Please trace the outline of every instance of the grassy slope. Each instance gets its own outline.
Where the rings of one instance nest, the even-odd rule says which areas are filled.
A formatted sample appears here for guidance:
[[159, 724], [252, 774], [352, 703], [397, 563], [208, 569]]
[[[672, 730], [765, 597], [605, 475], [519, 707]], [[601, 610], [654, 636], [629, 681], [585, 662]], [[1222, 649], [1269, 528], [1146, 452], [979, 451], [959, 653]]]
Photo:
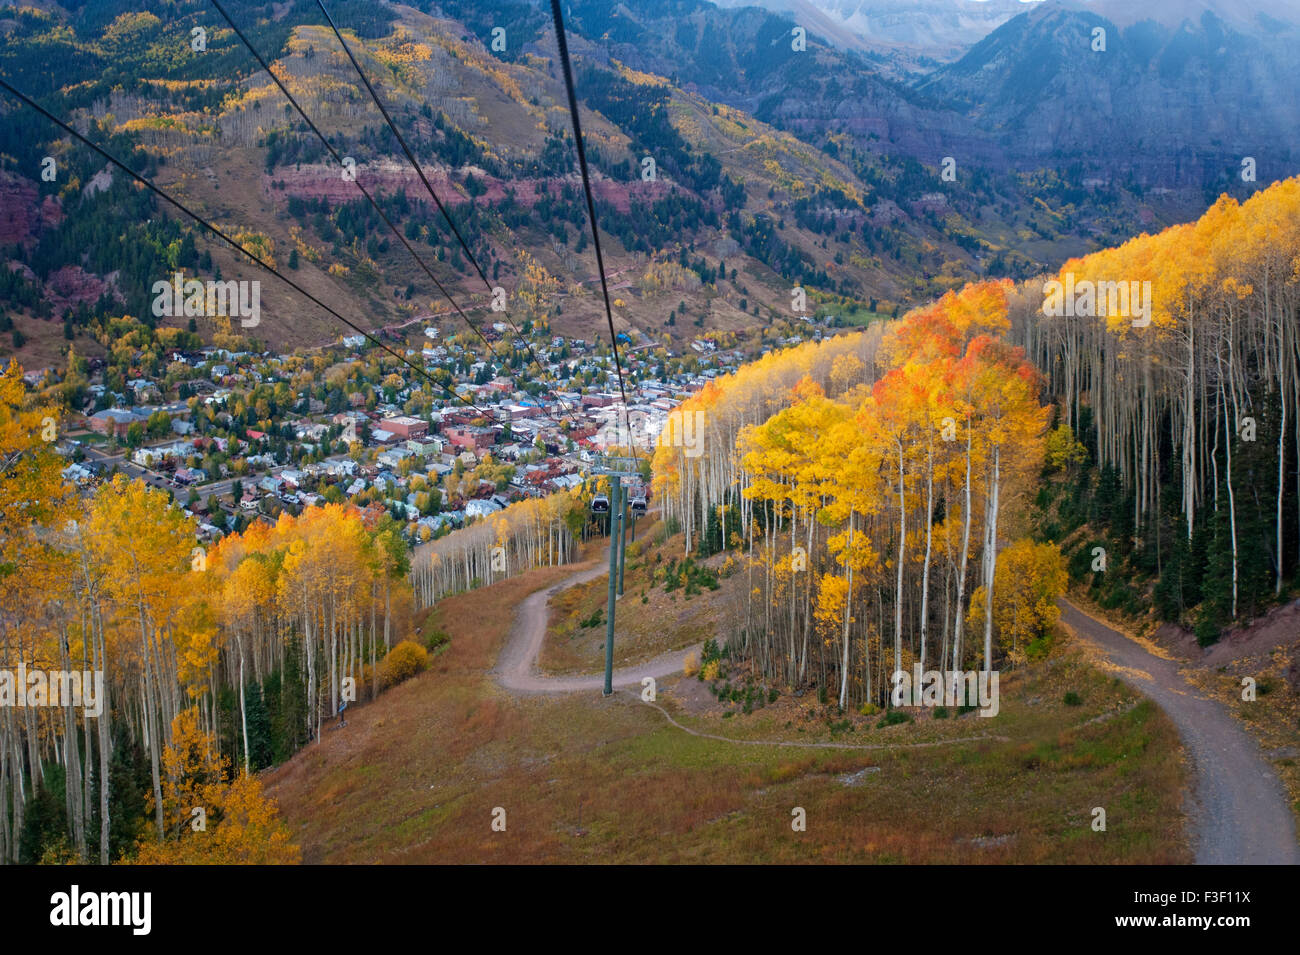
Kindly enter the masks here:
[[[513, 698], [486, 675], [508, 631], [514, 606], [531, 591], [555, 585], [572, 571], [552, 567], [443, 601], [437, 621], [453, 638], [431, 670], [356, 711], [345, 730], [333, 730], [266, 780], [310, 862], [1052, 862], [1153, 863], [1189, 861], [1180, 806], [1184, 775], [1176, 733], [1163, 715], [1066, 649], [1053, 661], [1003, 679], [1001, 717], [929, 720], [879, 730], [863, 721], [835, 741], [894, 747], [859, 750], [741, 745], [689, 735], [631, 695]], [[815, 705], [786, 698], [747, 717], [689, 705], [700, 684], [662, 680], [658, 702], [683, 726], [732, 738], [783, 738], [800, 743], [833, 739]], [[911, 749], [898, 744], [987, 736], [1010, 737]], [[1091, 831], [1091, 809], [1099, 804], [1108, 810], [1108, 832]], [[807, 832], [794, 833], [789, 822], [795, 805], [807, 810]], [[507, 809], [507, 832], [490, 830], [493, 807]], [[1067, 707], [1061, 703], [1066, 688], [1081, 693], [1083, 706]], [[854, 781], [843, 778], [868, 767], [880, 767]]]

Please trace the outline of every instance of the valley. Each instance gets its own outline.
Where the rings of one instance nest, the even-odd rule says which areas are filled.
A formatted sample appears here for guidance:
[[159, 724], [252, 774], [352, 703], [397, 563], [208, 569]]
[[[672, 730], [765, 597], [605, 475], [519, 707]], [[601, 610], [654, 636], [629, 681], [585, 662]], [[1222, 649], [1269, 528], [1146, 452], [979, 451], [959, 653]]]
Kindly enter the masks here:
[[[306, 865], [303, 900], [320, 865], [1005, 865], [1018, 892], [1078, 898], [1085, 919], [1119, 919], [1131, 871], [1093, 882], [1094, 867], [1286, 866], [1300, 861], [1300, 139], [1296, 3], [941, 0], [405, 0], [74, 0], [0, 3], [0, 863], [33, 869]], [[916, 919], [950, 903], [936, 891], [899, 892], [872, 869], [869, 897], [907, 895]], [[988, 906], [996, 883], [961, 875], [969, 906]], [[80, 692], [84, 673], [103, 683], [94, 706]]]

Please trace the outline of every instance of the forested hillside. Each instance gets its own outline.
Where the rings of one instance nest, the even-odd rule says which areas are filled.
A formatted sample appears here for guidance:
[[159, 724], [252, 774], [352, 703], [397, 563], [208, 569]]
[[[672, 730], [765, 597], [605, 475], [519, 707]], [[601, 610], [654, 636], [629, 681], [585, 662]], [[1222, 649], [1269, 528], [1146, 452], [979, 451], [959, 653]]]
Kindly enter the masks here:
[[[1058, 404], [1060, 421], [1074, 430], [1088, 454], [1067, 478], [1042, 488], [1037, 499], [1046, 535], [1072, 543], [1071, 574], [1099, 593], [1106, 604], [1136, 612], [1150, 604], [1162, 619], [1194, 626], [1202, 643], [1214, 642], [1226, 626], [1252, 618], [1289, 592], [1300, 564], [1300, 518], [1296, 493], [1300, 478], [1300, 274], [1300, 180], [1288, 179], [1241, 203], [1224, 196], [1197, 221], [1064, 264], [1057, 281], [1100, 289], [1093, 311], [1051, 318], [1028, 306], [1017, 314], [1015, 337], [1047, 375], [1049, 396]], [[1150, 317], [1115, 310], [1106, 282], [1150, 285]], [[1094, 568], [1096, 546], [1107, 552], [1106, 571]]]
[[[929, 660], [953, 669], [1039, 651], [1056, 613], [1050, 598], [1070, 578], [1088, 587], [1104, 606], [1191, 625], [1204, 645], [1290, 594], [1300, 565], [1297, 484], [1297, 261], [1300, 256], [1300, 181], [1287, 179], [1241, 204], [1225, 196], [1199, 220], [1065, 264], [1055, 281], [1081, 296], [1067, 317], [1053, 317], [1046, 282], [970, 285], [890, 325], [881, 344], [811, 361], [798, 350], [770, 356], [707, 389], [682, 407], [706, 415], [705, 454], [692, 459], [682, 447], [660, 446], [655, 457], [656, 485], [668, 514], [684, 529], [687, 551], [733, 551], [753, 585], [731, 641], [770, 678], [793, 683], [814, 680], [848, 700], [882, 703], [887, 673]], [[1150, 317], [1136, 311], [1143, 282], [1150, 284]], [[1123, 312], [1107, 283], [1123, 284]]]
[[[715, 102], [713, 87], [668, 67], [670, 60], [703, 64], [718, 29], [693, 14], [670, 43], [635, 70], [591, 45], [597, 39], [625, 52], [653, 31], [616, 29], [593, 4], [576, 13], [578, 83], [611, 271], [628, 282], [618, 320], [655, 337], [741, 330], [790, 317], [790, 287], [807, 286], [810, 313], [839, 314], [854, 300], [886, 316], [985, 275], [1026, 277], [1106, 236], [1126, 237], [1142, 200], [1122, 189], [1086, 190], [1051, 170], [1018, 174], [963, 158], [955, 181], [939, 168], [952, 147], [875, 152], [827, 118], [801, 124], [769, 116], [757, 97], [738, 106]], [[485, 291], [413, 172], [314, 4], [232, 1], [227, 9], [337, 152], [357, 164], [353, 184], [209, 3], [185, 0], [175, 4], [71, 4], [66, 14], [10, 7], [0, 66], [11, 82], [293, 276], [311, 293], [341, 302], [363, 328], [391, 327], [451, 308], [357, 189], [364, 185], [465, 309], [486, 306]], [[547, 320], [562, 332], [585, 327], [600, 311], [586, 291], [595, 274], [572, 175], [577, 169], [544, 18], [529, 5], [450, 5], [426, 8], [345, 5], [338, 22], [384, 98], [486, 276], [510, 291], [516, 323]], [[112, 322], [125, 314], [154, 327], [152, 283], [170, 276], [267, 279], [239, 255], [134, 186], [43, 118], [6, 97], [0, 199], [11, 224], [4, 232], [5, 348], [33, 366], [58, 364], [58, 350], [84, 338], [83, 354], [108, 348]], [[907, 99], [863, 61], [843, 60], [816, 41], [802, 60], [780, 19], [737, 14], [727, 47], [742, 75], [799, 83], [819, 104], [839, 102], [848, 90], [868, 87]], [[337, 324], [269, 278], [264, 291], [265, 322], [247, 331], [209, 320], [176, 323], [209, 341], [293, 348], [324, 344], [339, 334]], [[557, 294], [535, 309], [525, 303], [531, 264], [556, 281]], [[512, 24], [503, 50], [491, 46], [497, 21]], [[192, 49], [194, 30], [206, 31], [203, 51]]]

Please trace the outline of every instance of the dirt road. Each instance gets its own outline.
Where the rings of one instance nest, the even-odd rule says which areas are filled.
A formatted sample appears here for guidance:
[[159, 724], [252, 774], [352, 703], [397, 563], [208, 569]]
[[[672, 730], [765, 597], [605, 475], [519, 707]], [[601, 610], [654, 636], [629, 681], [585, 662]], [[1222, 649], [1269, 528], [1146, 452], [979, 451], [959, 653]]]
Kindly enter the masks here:
[[[513, 627], [493, 672], [498, 682], [505, 688], [524, 693], [560, 693], [603, 690], [604, 680], [603, 674], [587, 676], [551, 677], [540, 675], [535, 668], [545, 639], [548, 620], [548, 603], [551, 596], [568, 587], [589, 581], [608, 572], [607, 562], [599, 560], [592, 567], [578, 572], [550, 589], [532, 594], [520, 604]], [[643, 664], [613, 671], [613, 687], [640, 686], [643, 677], [661, 678], [681, 673], [687, 654], [694, 652], [698, 659], [700, 646], [664, 653]]]
[[1219, 703], [1203, 696], [1180, 676], [1177, 662], [1163, 659], [1062, 599], [1062, 620], [1082, 639], [1100, 650], [1119, 670], [1118, 676], [1158, 704], [1176, 725], [1194, 766], [1194, 804], [1191, 814], [1193, 847], [1197, 864], [1300, 864], [1294, 817], [1289, 809], [1287, 793], [1253, 739]]

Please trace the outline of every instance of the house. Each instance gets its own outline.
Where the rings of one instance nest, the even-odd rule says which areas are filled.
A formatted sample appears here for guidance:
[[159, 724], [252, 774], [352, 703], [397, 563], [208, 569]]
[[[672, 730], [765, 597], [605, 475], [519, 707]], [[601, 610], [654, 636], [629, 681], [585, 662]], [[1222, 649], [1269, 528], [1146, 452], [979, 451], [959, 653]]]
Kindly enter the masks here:
[[479, 499], [467, 501], [464, 510], [467, 517], [475, 517], [473, 518], [486, 517], [503, 509], [502, 506], [491, 499]]
[[424, 458], [435, 456], [441, 453], [444, 441], [437, 437], [427, 437], [429, 438], [407, 440], [405, 447], [414, 454]]
[[346, 427], [351, 422], [355, 422], [358, 426], [367, 419], [364, 414], [352, 411], [335, 413], [331, 418], [330, 423], [334, 425]]
[[358, 466], [356, 462], [348, 458], [330, 461], [326, 463], [325, 471], [328, 475], [339, 477], [350, 477], [355, 474]]
[[396, 469], [401, 461], [413, 456], [413, 452], [401, 446], [390, 448], [377, 456], [376, 462], [384, 467]]
[[413, 506], [401, 501], [390, 501], [389, 503], [395, 508], [401, 511], [409, 521], [415, 521], [420, 517], [419, 510]]
[[512, 420], [537, 416], [541, 414], [541, 409], [534, 406], [519, 404], [520, 403], [509, 402], [501, 405], [502, 410], [508, 413]]
[[75, 463], [73, 463], [64, 468], [62, 472], [63, 477], [73, 481], [79, 485], [85, 484], [92, 479], [93, 475], [90, 470]]
[[152, 467], [169, 458], [184, 458], [191, 450], [188, 445], [182, 443], [169, 446], [157, 446], [137, 449], [131, 456], [132, 462], [142, 467]]
[[90, 429], [99, 433], [124, 438], [131, 424], [143, 420], [138, 414], [129, 410], [118, 408], [110, 408], [95, 413], [87, 419], [87, 424]]
[[147, 400], [152, 396], [159, 395], [160, 393], [156, 385], [152, 382], [146, 379], [132, 379], [126, 383], [128, 388], [134, 393], [136, 400], [142, 402]]

